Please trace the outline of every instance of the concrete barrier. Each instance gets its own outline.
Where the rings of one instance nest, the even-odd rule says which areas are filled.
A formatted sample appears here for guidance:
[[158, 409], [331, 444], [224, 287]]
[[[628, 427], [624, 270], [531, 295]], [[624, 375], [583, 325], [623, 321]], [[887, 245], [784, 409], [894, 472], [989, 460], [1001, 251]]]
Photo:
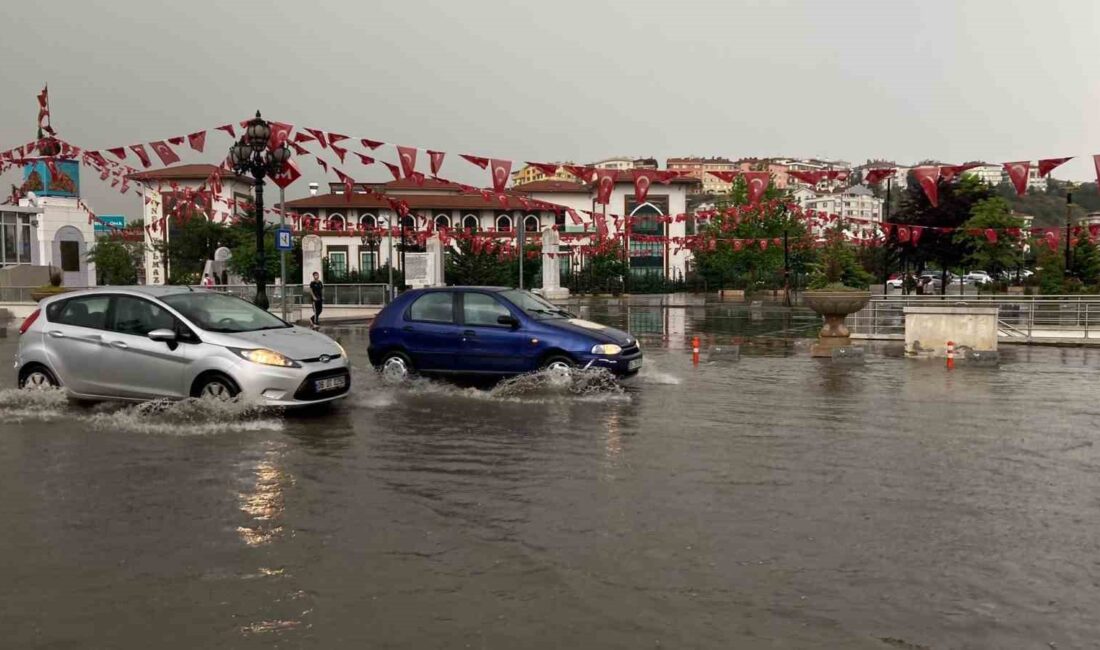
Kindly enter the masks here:
[[957, 304], [938, 306], [912, 306], [904, 308], [905, 320], [905, 348], [907, 357], [946, 357], [947, 341], [953, 341], [957, 347], [978, 350], [996, 351], [998, 339], [998, 307], [977, 307]]

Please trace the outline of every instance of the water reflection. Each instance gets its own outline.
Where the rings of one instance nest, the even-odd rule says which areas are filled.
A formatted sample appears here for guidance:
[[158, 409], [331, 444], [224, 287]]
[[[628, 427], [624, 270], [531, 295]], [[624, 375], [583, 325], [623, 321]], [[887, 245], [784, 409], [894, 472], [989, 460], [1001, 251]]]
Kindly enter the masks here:
[[267, 449], [251, 469], [252, 477], [252, 484], [248, 490], [238, 494], [239, 509], [250, 518], [249, 524], [238, 526], [237, 531], [242, 542], [251, 547], [263, 546], [272, 542], [283, 533], [282, 517], [285, 509], [285, 499], [284, 490], [294, 484], [294, 479], [279, 466], [285, 447], [284, 443], [268, 442], [264, 444]]

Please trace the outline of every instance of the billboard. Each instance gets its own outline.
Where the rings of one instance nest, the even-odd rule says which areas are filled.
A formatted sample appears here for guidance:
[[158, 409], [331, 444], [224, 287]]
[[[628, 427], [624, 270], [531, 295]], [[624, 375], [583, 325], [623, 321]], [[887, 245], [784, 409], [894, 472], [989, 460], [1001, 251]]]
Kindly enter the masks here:
[[97, 215], [97, 221], [94, 221], [94, 231], [96, 235], [104, 235], [108, 234], [114, 230], [126, 227], [126, 217], [122, 215]]
[[68, 197], [73, 198], [79, 197], [79, 162], [72, 160], [56, 160], [55, 164], [59, 174], [58, 178], [53, 178], [45, 161], [39, 160], [24, 165], [24, 190], [33, 192], [38, 196]]

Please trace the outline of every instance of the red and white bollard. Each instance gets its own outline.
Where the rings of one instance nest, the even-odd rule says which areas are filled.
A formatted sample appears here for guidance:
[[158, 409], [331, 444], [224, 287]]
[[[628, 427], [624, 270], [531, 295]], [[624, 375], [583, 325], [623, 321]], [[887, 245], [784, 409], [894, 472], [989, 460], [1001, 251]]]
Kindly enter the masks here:
[[946, 369], [950, 370], [954, 369], [955, 365], [955, 345], [953, 341], [948, 341], [946, 351]]
[[693, 365], [699, 365], [700, 341], [698, 336], [693, 336], [692, 341], [692, 357]]

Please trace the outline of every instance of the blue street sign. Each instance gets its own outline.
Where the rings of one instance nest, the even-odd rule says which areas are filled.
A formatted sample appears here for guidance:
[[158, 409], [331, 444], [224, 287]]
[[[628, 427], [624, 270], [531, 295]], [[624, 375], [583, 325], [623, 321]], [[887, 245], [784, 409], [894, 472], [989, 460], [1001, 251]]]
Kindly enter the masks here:
[[94, 223], [94, 232], [97, 234], [106, 234], [115, 230], [126, 227], [126, 217], [121, 215], [98, 215], [97, 219]]
[[275, 231], [276, 235], [275, 246], [276, 250], [281, 251], [289, 251], [293, 250], [293, 239], [291, 229], [283, 227]]

